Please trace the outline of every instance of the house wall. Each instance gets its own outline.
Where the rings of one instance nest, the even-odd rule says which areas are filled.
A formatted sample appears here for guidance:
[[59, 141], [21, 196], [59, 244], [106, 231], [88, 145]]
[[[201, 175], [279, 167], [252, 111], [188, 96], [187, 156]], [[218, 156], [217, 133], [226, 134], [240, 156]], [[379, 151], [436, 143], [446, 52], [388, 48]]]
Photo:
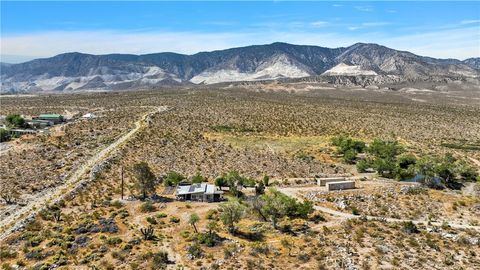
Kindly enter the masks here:
[[342, 181], [340, 182], [331, 182], [326, 184], [327, 189], [328, 191], [337, 190], [354, 189], [355, 187], [355, 181]]
[[346, 181], [346, 178], [344, 177], [336, 177], [334, 178], [321, 178], [317, 179], [317, 185], [321, 186], [325, 186], [327, 183], [334, 182]]

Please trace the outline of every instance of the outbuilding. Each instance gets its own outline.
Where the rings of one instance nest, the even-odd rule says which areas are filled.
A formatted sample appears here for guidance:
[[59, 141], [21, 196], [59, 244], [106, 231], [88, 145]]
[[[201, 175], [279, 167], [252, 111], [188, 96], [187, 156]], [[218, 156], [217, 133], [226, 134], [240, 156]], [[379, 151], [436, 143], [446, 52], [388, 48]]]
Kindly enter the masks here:
[[83, 115], [82, 118], [87, 119], [92, 119], [97, 117], [95, 114], [91, 113], [87, 113]]
[[62, 115], [58, 114], [40, 114], [39, 116], [34, 118], [35, 119], [40, 120], [44, 120], [53, 122], [54, 124], [58, 124], [64, 122], [64, 118]]

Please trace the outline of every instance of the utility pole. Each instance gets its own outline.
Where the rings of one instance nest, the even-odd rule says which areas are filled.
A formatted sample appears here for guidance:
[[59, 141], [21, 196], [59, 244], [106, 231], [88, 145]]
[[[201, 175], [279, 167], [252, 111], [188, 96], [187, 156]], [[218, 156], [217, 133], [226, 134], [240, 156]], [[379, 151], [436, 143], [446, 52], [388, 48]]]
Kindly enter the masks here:
[[124, 197], [124, 169], [122, 165], [121, 170], [121, 198], [123, 201]]

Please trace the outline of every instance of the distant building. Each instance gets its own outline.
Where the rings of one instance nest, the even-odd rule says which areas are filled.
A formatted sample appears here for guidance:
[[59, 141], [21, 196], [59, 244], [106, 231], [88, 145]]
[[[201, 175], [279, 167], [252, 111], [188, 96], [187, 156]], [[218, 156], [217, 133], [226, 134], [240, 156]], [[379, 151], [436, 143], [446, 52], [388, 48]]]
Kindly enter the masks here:
[[45, 120], [35, 119], [31, 119], [33, 120], [27, 120], [27, 123], [30, 127], [35, 128], [44, 128], [49, 126], [53, 126], [54, 124], [54, 122], [53, 121]]
[[17, 137], [28, 134], [37, 134], [38, 131], [29, 129], [11, 129], [7, 131], [12, 135]]
[[82, 118], [87, 119], [92, 119], [97, 117], [95, 114], [91, 113], [86, 113], [86, 114], [82, 116]]
[[41, 114], [37, 117], [34, 117], [33, 120], [44, 120], [53, 122], [54, 124], [58, 124], [64, 122], [64, 118], [62, 115], [58, 114]]
[[202, 201], [203, 202], [219, 202], [222, 198], [223, 192], [216, 186], [211, 184], [205, 183], [197, 183], [199, 184], [186, 185], [182, 186], [178, 186], [176, 192], [176, 196], [178, 200]]

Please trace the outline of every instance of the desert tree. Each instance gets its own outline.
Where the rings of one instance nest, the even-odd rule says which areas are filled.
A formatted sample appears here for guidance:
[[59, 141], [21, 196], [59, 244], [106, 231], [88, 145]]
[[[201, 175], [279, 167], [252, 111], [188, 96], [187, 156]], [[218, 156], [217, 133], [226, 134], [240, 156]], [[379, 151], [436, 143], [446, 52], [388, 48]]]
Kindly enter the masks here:
[[0, 142], [4, 142], [9, 140], [10, 138], [10, 134], [6, 129], [0, 128]]
[[266, 187], [268, 187], [270, 183], [269, 184], [270, 178], [268, 175], [264, 175], [262, 179], [263, 185]]
[[264, 213], [263, 214], [263, 210], [265, 203], [265, 201], [259, 196], [254, 196], [249, 202], [248, 201], [250, 210], [254, 215], [258, 215], [263, 221], [267, 221], [268, 220]]
[[167, 186], [175, 186], [183, 180], [187, 178], [183, 175], [179, 173], [174, 171], [170, 171], [166, 176], [164, 180], [164, 185]]
[[257, 196], [261, 195], [265, 193], [265, 187], [264, 182], [260, 181], [255, 186], [255, 192], [256, 196]]
[[255, 181], [252, 179], [247, 178], [243, 176], [238, 172], [234, 170], [232, 171], [227, 172], [229, 173], [224, 174], [216, 180], [216, 184], [219, 184], [219, 186], [225, 185], [229, 187], [229, 190], [231, 194], [237, 197], [238, 197], [242, 194], [240, 190], [244, 186], [248, 184], [249, 185], [253, 184], [254, 186]]
[[212, 237], [214, 233], [216, 233], [219, 229], [218, 223], [214, 220], [212, 220], [207, 223], [207, 229], [210, 236]]
[[304, 219], [308, 217], [313, 211], [313, 206], [312, 202], [308, 201], [303, 202], [299, 202], [294, 198], [288, 196], [273, 188], [270, 188], [267, 193], [261, 196], [263, 203], [261, 210], [261, 213], [271, 221], [274, 228], [277, 228], [277, 223], [280, 218], [287, 217], [299, 217]]
[[192, 175], [191, 182], [194, 183], [198, 183], [207, 182], [207, 179], [198, 172], [193, 176]]
[[239, 222], [243, 216], [245, 211], [245, 207], [236, 199], [230, 199], [229, 201], [224, 203], [220, 204], [220, 209], [221, 211], [220, 218], [222, 222], [227, 228], [227, 230], [231, 233], [235, 232], [236, 229], [235, 224]]
[[133, 167], [133, 172], [137, 181], [136, 184], [136, 189], [140, 191], [142, 195], [143, 200], [145, 200], [148, 194], [156, 192], [155, 191], [155, 176], [146, 162], [138, 162], [140, 163], [136, 163]]
[[190, 216], [189, 220], [189, 224], [194, 228], [196, 234], [197, 232], [198, 234], [198, 230], [196, 226], [196, 225], [200, 219], [198, 215], [196, 213], [192, 213]]
[[5, 119], [10, 127], [21, 128], [26, 127], [26, 123], [24, 119], [24, 118], [17, 114], [9, 114]]

